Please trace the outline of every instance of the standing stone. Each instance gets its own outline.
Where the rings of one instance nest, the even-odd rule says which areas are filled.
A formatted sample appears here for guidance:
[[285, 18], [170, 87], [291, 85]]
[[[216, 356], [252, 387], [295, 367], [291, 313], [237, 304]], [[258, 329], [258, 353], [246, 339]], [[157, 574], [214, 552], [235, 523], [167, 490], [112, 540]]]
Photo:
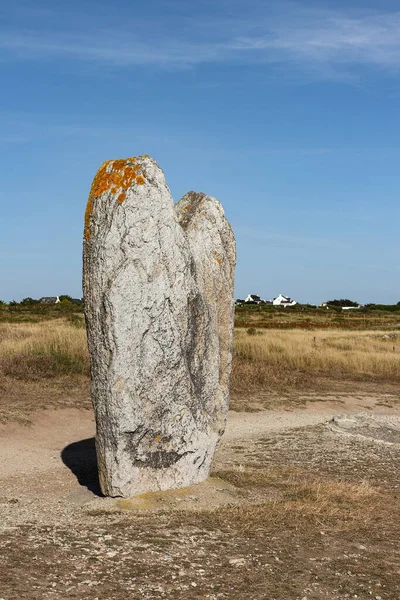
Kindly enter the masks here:
[[145, 156], [105, 162], [94, 179], [85, 215], [83, 285], [91, 371], [91, 394], [96, 416], [96, 443], [101, 487], [104, 495], [125, 496], [185, 486], [206, 480], [217, 443], [224, 430], [229, 400], [229, 377], [231, 369], [234, 303], [233, 294], [235, 247], [233, 232], [218, 201], [206, 195], [189, 192], [175, 207], [162, 171], [152, 158]]

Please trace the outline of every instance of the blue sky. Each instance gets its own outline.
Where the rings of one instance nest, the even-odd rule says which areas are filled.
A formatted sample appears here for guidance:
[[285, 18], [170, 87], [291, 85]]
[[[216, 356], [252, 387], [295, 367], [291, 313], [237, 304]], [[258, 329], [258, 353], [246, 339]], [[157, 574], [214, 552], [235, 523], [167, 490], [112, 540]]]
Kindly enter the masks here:
[[399, 226], [400, 156], [400, 13], [398, 1], [287, 2], [283, 0], [200, 0], [194, 3], [183, 0], [114, 1], [71, 0], [67, 3], [22, 0], [17, 3], [0, 3], [0, 128], [1, 176], [0, 298], [6, 300], [66, 293], [80, 297], [83, 216], [90, 185], [96, 170], [104, 160], [146, 153], [152, 155], [163, 169], [175, 200], [191, 189], [219, 197], [236, 233], [238, 254], [236, 295], [241, 298], [251, 291], [269, 299], [283, 292], [302, 302], [318, 303], [334, 297], [348, 297], [361, 302], [400, 302]]

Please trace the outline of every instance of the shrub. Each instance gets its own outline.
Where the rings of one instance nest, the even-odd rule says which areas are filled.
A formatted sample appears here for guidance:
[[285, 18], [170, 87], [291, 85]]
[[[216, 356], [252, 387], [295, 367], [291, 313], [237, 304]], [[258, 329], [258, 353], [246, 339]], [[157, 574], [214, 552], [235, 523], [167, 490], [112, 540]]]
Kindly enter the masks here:
[[257, 333], [257, 331], [255, 327], [249, 327], [247, 330], [247, 334], [251, 336], [256, 335]]

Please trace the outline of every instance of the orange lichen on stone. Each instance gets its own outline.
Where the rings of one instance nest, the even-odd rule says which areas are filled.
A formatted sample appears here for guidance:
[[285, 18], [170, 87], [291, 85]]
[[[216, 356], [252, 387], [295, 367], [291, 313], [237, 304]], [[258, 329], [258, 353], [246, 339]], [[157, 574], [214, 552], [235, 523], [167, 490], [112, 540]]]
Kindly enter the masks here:
[[93, 202], [92, 197], [90, 194], [87, 204], [85, 213], [84, 228], [84, 235], [87, 240], [90, 240], [90, 230], [89, 232], [90, 217], [92, 212], [93, 206]]
[[188, 209], [189, 211], [189, 205], [185, 205], [184, 209], [182, 209], [186, 212]]
[[119, 170], [123, 169], [126, 165], [126, 160], [122, 159], [118, 159], [113, 162], [112, 168], [118, 170]]
[[[117, 197], [117, 201], [122, 204], [126, 198], [126, 191], [135, 183], [142, 186], [145, 182], [146, 175], [140, 165], [136, 164], [132, 165], [137, 160], [135, 156], [127, 159], [110, 160], [102, 164], [95, 177], [92, 184], [85, 214], [84, 236], [88, 241], [90, 238], [89, 228], [91, 215], [93, 210], [93, 202], [95, 198], [107, 191], [111, 191], [112, 194], [116, 194], [118, 190], [122, 190]], [[139, 176], [138, 171], [143, 171]]]
[[160, 441], [161, 439], [161, 435], [157, 435], [155, 439], [157, 440], [155, 441]]
[[222, 261], [220, 257], [219, 257], [217, 252], [214, 252], [214, 257], [216, 261], [220, 264], [222, 264]]
[[90, 230], [89, 232], [90, 218], [92, 213], [93, 207], [93, 199], [107, 189], [104, 182], [104, 177], [107, 170], [108, 165], [110, 161], [107, 161], [102, 164], [95, 177], [92, 184], [86, 208], [85, 214], [84, 231], [84, 235], [85, 239], [90, 240]]

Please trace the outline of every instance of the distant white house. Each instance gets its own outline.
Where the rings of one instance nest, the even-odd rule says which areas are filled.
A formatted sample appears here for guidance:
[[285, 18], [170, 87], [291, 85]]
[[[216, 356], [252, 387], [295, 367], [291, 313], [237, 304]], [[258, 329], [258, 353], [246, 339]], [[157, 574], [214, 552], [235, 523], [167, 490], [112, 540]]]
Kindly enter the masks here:
[[59, 296], [55, 296], [57, 297], [43, 297], [39, 299], [39, 302], [45, 304], [56, 304], [60, 302]]
[[265, 302], [265, 300], [262, 300], [260, 296], [257, 294], [250, 294], [246, 297], [245, 302], [248, 303], [254, 303], [258, 304], [262, 302]]
[[[340, 308], [343, 310], [358, 310], [364, 308], [364, 306], [363, 305], [360, 305], [356, 306], [344, 306], [338, 307], [336, 308]], [[323, 302], [320, 306], [324, 308], [329, 309], [329, 305], [327, 302]]]
[[281, 294], [279, 294], [279, 296], [273, 299], [272, 304], [276, 306], [287, 307], [294, 306], [298, 303], [294, 300], [293, 300], [289, 297], [287, 297]]

